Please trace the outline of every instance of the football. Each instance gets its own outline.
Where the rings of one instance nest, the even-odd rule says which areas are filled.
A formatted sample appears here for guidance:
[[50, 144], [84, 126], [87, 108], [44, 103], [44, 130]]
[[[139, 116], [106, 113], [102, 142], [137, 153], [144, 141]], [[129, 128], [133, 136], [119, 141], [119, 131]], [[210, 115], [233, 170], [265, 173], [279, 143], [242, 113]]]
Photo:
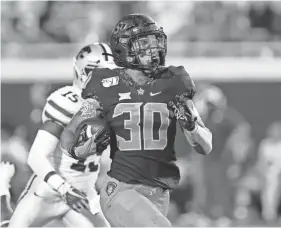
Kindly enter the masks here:
[[108, 127], [107, 123], [103, 120], [99, 118], [96, 118], [90, 122], [81, 124], [78, 127], [76, 131], [76, 136], [75, 134], [76, 142], [75, 147], [82, 147], [76, 152], [76, 156], [82, 159], [84, 159], [91, 155], [95, 154], [96, 150], [93, 149], [92, 146], [97, 134], [98, 134], [103, 131], [107, 132]]

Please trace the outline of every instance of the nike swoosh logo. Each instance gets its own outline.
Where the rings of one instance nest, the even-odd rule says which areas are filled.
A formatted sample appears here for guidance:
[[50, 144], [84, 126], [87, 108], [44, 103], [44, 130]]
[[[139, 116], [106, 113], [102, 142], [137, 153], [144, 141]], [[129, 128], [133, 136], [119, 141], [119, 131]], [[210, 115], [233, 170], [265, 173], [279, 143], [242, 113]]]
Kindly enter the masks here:
[[161, 90], [160, 92], [154, 93], [150, 92], [150, 96], [154, 96], [159, 94], [163, 92]]

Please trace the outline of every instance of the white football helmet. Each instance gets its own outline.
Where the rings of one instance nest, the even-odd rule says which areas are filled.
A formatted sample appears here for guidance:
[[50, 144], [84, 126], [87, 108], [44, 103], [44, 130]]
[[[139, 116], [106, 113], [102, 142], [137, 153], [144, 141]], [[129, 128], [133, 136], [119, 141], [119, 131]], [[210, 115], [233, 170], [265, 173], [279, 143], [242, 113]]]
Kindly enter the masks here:
[[116, 66], [113, 60], [111, 49], [108, 44], [102, 43], [94, 43], [86, 46], [82, 48], [74, 58], [74, 64], [73, 62], [74, 72], [74, 85], [81, 89], [83, 88], [85, 83], [90, 76], [92, 76], [88, 74], [92, 71], [91, 70], [97, 67], [104, 68], [116, 68]]

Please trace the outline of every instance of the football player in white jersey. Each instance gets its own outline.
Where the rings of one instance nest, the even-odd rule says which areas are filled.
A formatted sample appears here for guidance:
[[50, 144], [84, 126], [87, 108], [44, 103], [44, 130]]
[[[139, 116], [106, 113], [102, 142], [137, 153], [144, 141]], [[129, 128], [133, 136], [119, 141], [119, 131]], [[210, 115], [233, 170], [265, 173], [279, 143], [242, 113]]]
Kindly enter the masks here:
[[36, 136], [30, 151], [28, 162], [34, 173], [27, 185], [25, 190], [20, 197], [16, 208], [11, 218], [9, 227], [19, 227], [42, 226], [56, 219], [60, 218], [66, 226], [76, 227], [97, 226], [99, 227], [108, 225], [100, 209], [99, 197], [95, 189], [95, 182], [97, 178], [100, 167], [99, 163], [101, 156], [96, 154], [92, 155], [85, 160], [76, 160], [62, 153], [61, 149], [58, 143], [63, 128], [69, 123], [72, 117], [79, 109], [82, 103], [81, 90], [89, 77], [87, 71], [96, 67], [104, 67], [115, 68], [111, 54], [111, 50], [108, 45], [101, 43], [86, 45], [80, 51], [74, 59], [74, 80], [72, 86], [66, 86], [59, 89], [54, 92], [47, 98], [47, 102], [43, 110], [42, 119], [43, 123]]

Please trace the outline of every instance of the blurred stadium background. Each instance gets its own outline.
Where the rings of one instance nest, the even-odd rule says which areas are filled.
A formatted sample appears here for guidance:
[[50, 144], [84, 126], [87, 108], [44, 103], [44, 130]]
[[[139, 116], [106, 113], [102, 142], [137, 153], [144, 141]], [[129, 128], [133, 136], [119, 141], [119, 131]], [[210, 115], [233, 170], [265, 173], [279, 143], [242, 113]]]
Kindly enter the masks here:
[[[33, 139], [40, 124], [41, 111], [49, 94], [60, 86], [72, 83], [72, 58], [83, 45], [96, 41], [107, 42], [113, 27], [122, 16], [136, 12], [148, 14], [163, 26], [168, 38], [168, 49], [167, 64], [184, 65], [195, 81], [197, 86], [196, 104], [207, 125], [213, 132], [213, 152], [206, 158], [190, 152], [181, 135], [177, 136], [176, 148], [182, 173], [182, 180], [179, 187], [172, 194], [169, 217], [175, 226], [272, 226], [280, 224], [271, 208], [280, 206], [279, 187], [275, 187], [272, 194], [266, 195], [267, 187], [275, 181], [280, 182], [280, 167], [277, 176], [267, 175], [271, 169], [262, 163], [265, 149], [263, 142], [267, 139], [274, 139], [270, 151], [273, 155], [276, 166], [281, 165], [280, 147], [281, 139], [281, 6], [280, 2], [242, 2], [145, 1], [104, 2], [28, 1], [1, 1], [1, 8], [1, 138], [2, 159], [12, 161], [16, 166], [17, 172], [12, 181], [11, 191], [13, 203], [15, 203], [31, 172], [26, 165], [26, 158]], [[276, 204], [270, 204], [272, 197]], [[6, 218], [10, 216], [1, 214]]]

